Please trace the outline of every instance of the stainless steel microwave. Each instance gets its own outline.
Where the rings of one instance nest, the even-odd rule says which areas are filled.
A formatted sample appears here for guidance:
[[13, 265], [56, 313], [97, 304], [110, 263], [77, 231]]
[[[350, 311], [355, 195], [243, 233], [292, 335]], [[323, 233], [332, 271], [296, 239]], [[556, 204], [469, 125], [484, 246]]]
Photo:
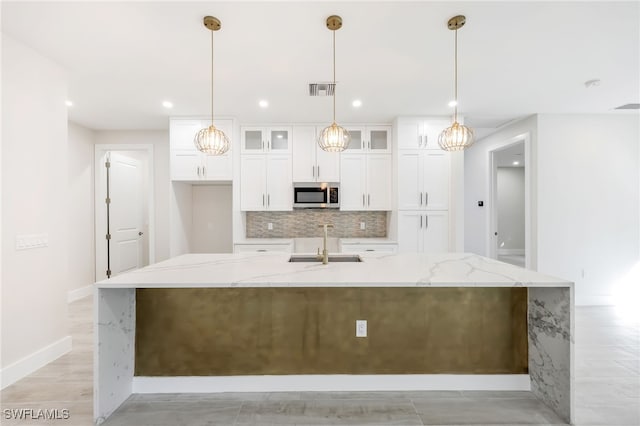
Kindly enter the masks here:
[[340, 205], [339, 200], [339, 183], [294, 183], [293, 206], [295, 208], [339, 208]]

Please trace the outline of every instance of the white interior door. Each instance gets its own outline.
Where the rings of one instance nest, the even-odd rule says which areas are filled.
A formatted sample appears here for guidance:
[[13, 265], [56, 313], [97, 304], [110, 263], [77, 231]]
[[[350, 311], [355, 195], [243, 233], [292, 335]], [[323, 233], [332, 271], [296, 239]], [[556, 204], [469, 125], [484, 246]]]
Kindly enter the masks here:
[[109, 184], [109, 232], [111, 236], [110, 243], [110, 263], [111, 277], [143, 266], [143, 253], [142, 238], [144, 201], [143, 186], [144, 172], [140, 161], [120, 153], [110, 152]]

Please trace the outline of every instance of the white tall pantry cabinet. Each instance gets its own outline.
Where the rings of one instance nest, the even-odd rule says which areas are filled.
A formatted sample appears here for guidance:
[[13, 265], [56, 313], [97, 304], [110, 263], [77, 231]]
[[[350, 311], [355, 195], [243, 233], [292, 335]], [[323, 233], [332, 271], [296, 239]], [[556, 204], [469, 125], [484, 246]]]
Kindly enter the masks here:
[[451, 250], [450, 237], [450, 221], [451, 161], [450, 154], [440, 149], [437, 143], [437, 135], [449, 124], [445, 120], [427, 120], [415, 118], [399, 118], [396, 123], [397, 155], [397, 171], [398, 245], [399, 252], [421, 252], [430, 253], [447, 252]]

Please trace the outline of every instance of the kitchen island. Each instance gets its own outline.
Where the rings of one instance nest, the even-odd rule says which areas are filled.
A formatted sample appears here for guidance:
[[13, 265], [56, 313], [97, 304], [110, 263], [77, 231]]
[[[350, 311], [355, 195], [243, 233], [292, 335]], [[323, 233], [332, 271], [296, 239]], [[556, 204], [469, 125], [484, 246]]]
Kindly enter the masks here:
[[[362, 262], [309, 263], [289, 262], [290, 254], [187, 254], [95, 284], [95, 355], [94, 418], [99, 424], [133, 393], [153, 393], [351, 390], [530, 390], [569, 423], [572, 417], [573, 283], [471, 254], [412, 254], [363, 256]], [[367, 337], [356, 337], [355, 320], [368, 320]]]

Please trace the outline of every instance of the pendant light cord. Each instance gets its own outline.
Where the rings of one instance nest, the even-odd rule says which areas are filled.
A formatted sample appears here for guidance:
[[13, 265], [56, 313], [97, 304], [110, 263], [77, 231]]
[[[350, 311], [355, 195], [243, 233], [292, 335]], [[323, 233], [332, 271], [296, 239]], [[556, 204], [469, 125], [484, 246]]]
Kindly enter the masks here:
[[211, 124], [213, 127], [214, 123], [214, 64], [214, 53], [213, 34], [214, 30], [211, 30], [211, 85]]
[[333, 100], [333, 122], [335, 125], [336, 119], [336, 85], [336, 57], [335, 36], [335, 30], [332, 31], [333, 35], [333, 83], [334, 87]]
[[458, 28], [455, 31], [455, 53], [454, 66], [455, 70], [454, 85], [454, 98], [455, 102], [454, 111], [454, 122], [457, 123], [457, 117], [458, 95]]

